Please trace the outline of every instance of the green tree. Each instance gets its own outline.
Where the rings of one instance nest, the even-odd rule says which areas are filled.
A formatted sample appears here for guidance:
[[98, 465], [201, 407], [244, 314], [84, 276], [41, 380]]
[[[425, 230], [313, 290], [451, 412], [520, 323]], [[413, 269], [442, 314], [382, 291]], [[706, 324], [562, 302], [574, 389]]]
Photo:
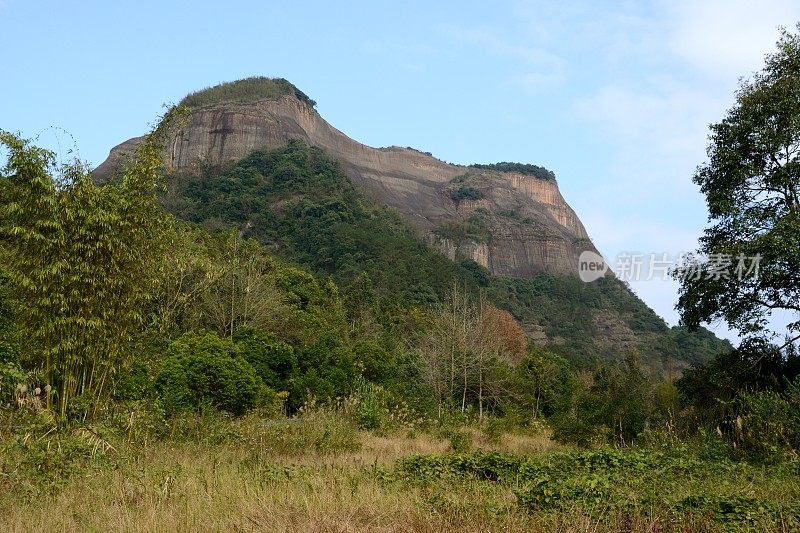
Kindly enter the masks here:
[[260, 388], [262, 384], [254, 369], [242, 354], [242, 349], [229, 339], [223, 339], [212, 333], [186, 333], [171, 344], [167, 352], [167, 357], [156, 379], [156, 387], [169, 413], [188, 408], [198, 409], [207, 404], [236, 415], [243, 414], [256, 405]]
[[127, 340], [143, 323], [145, 305], [156, 289], [163, 253], [161, 235], [167, 220], [155, 197], [160, 174], [163, 141], [179, 110], [171, 110], [139, 146], [135, 157], [127, 164], [121, 182], [105, 186], [95, 185], [85, 164], [77, 161], [57, 166], [54, 154], [12, 134], [0, 131], [0, 143], [8, 149], [8, 158], [0, 179], [0, 230], [5, 248], [8, 278], [15, 298], [20, 301], [18, 318], [27, 338], [24, 348], [28, 362], [42, 371], [53, 392], [47, 397], [47, 406], [52, 408], [54, 399], [60, 418], [65, 419], [70, 401], [83, 394], [81, 405], [96, 405], [108, 396], [107, 382], [122, 363]]
[[293, 347], [280, 340], [274, 335], [266, 331], [250, 328], [240, 328], [235, 333], [233, 339], [242, 352], [243, 357], [250, 363], [264, 384], [278, 391], [286, 390], [288, 380], [297, 367], [297, 360]]
[[655, 392], [652, 380], [641, 368], [638, 352], [632, 350], [626, 353], [624, 361], [606, 363], [597, 368], [591, 377], [584, 373], [567, 405], [560, 405], [558, 410], [551, 419], [555, 439], [564, 442], [572, 442], [582, 445], [587, 445], [602, 439], [609, 440], [623, 445], [631, 443], [646, 427], [653, 415]]
[[550, 417], [561, 411], [568, 409], [570, 401], [578, 386], [577, 380], [568, 361], [562, 357], [547, 351], [535, 345], [515, 368], [515, 394], [518, 405], [530, 413], [530, 418], [535, 419], [543, 417]]
[[[769, 315], [779, 310], [789, 316], [787, 345], [800, 337], [800, 206], [800, 35], [783, 30], [775, 53], [768, 55], [763, 70], [741, 84], [734, 104], [722, 121], [711, 126], [708, 162], [698, 168], [694, 180], [706, 197], [712, 225], [705, 231], [696, 257], [675, 272], [681, 284], [678, 306], [684, 324], [695, 327], [704, 322], [721, 319], [747, 336], [757, 336], [769, 332]], [[757, 256], [758, 271], [750, 272]]]

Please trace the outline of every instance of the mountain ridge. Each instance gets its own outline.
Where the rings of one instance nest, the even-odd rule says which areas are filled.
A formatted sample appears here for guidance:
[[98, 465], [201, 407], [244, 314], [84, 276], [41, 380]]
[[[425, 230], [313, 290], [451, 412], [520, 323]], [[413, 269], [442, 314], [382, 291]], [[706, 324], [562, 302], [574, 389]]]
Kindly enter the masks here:
[[[326, 121], [314, 108], [314, 102], [289, 82], [258, 78], [225, 84], [204, 90], [225, 93], [230, 97], [218, 101], [203, 99], [203, 90], [189, 95], [203, 103], [190, 107], [187, 123], [175, 133], [165, 147], [167, 166], [172, 171], [196, 171], [204, 165], [212, 165], [239, 160], [254, 150], [283, 147], [291, 139], [300, 139], [329, 153], [372, 200], [394, 207], [425, 234], [427, 241], [452, 259], [465, 258], [474, 260], [496, 275], [528, 278], [540, 273], [577, 275], [577, 257], [585, 250], [597, 251], [578, 216], [561, 195], [555, 179], [543, 179], [526, 173], [495, 170], [492, 165], [466, 166], [447, 163], [419, 150], [399, 147], [373, 148], [352, 139]], [[94, 170], [97, 181], [109, 180], [141, 139], [134, 138], [113, 147], [107, 160]], [[259, 82], [268, 90], [269, 96], [259, 98]], [[481, 232], [471, 231], [477, 225]]]

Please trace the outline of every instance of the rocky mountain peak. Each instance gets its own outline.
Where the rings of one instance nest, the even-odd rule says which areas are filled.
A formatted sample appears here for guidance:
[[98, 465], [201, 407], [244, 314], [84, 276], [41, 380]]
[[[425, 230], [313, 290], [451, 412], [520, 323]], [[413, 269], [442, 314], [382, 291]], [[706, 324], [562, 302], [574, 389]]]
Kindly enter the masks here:
[[[190, 94], [180, 102], [190, 110], [187, 122], [165, 146], [167, 165], [173, 170], [190, 172], [202, 167], [241, 159], [254, 150], [281, 147], [294, 138], [323, 149], [339, 162], [346, 173], [373, 199], [397, 209], [425, 234], [428, 241], [453, 259], [470, 258], [498, 276], [530, 277], [541, 272], [576, 275], [578, 255], [585, 250], [596, 251], [581, 221], [562, 196], [552, 172], [533, 165], [503, 164], [463, 166], [446, 163], [425, 152], [402, 147], [374, 148], [355, 141], [326, 122], [315, 109], [315, 102], [286, 79], [249, 78], [235, 82], [222, 84]], [[100, 181], [111, 179], [125, 155], [133, 150], [140, 140], [136, 138], [124, 142], [111, 150], [108, 159], [95, 170], [94, 175]]]

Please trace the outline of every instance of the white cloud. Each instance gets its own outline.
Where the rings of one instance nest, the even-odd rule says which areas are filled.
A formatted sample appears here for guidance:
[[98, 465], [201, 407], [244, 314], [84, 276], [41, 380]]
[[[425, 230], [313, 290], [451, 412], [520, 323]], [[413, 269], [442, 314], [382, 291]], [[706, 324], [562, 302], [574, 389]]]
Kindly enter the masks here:
[[669, 78], [661, 78], [656, 80], [633, 79], [614, 82], [599, 87], [592, 94], [576, 100], [575, 109], [580, 115], [596, 123], [601, 129], [614, 136], [620, 146], [638, 150], [645, 146], [663, 155], [685, 155], [688, 151], [694, 157], [698, 146], [704, 146], [708, 123], [717, 119], [725, 108], [728, 98], [689, 84], [678, 82]]
[[[624, 13], [606, 17], [608, 34], [630, 32], [612, 49], [619, 54], [608, 57], [598, 54], [598, 59], [607, 62], [614, 74], [592, 86], [573, 103], [576, 114], [607, 140], [611, 151], [605, 171], [613, 177], [612, 185], [605, 183], [591, 191], [596, 212], [583, 214], [588, 228], [600, 249], [612, 258], [621, 251], [660, 252], [676, 253], [693, 249], [705, 223], [701, 197], [690, 181], [693, 169], [705, 159], [708, 125], [721, 119], [732, 102], [737, 78], [760, 68], [765, 54], [773, 50], [780, 24], [792, 27], [800, 16], [800, 4], [774, 0], [759, 4], [739, 1], [706, 1], [657, 4], [650, 21], [627, 23]], [[632, 286], [646, 302], [671, 323], [676, 322], [677, 285], [671, 281], [641, 281]], [[714, 331], [735, 341], [735, 336], [722, 325], [715, 325]], [[624, 44], [637, 42], [646, 44], [646, 53]], [[627, 60], [629, 68], [617, 68]], [[649, 35], [637, 35], [636, 31], [646, 31]]]
[[[792, 28], [800, 17], [800, 3], [795, 0], [764, 0], [758, 3], [742, 0], [660, 0], [598, 4], [587, 0], [555, 4], [541, 0], [520, 0], [513, 5], [518, 26], [501, 37], [488, 31], [449, 28], [450, 36], [459, 41], [516, 61], [518, 71], [510, 81], [526, 89], [557, 85], [572, 96], [574, 116], [607, 149], [596, 170], [605, 179], [580, 184], [580, 192], [566, 197], [576, 207], [599, 249], [612, 258], [622, 251], [681, 253], [695, 248], [705, 223], [704, 200], [690, 180], [695, 167], [704, 161], [709, 124], [721, 119], [732, 102], [737, 79], [761, 68], [765, 54], [773, 50], [780, 25]], [[675, 324], [676, 283], [651, 281], [634, 284], [635, 289], [655, 311]], [[717, 327], [718, 333], [734, 338], [724, 327]]]
[[519, 72], [511, 75], [509, 81], [529, 89], [536, 89], [560, 85], [565, 81], [566, 61], [558, 55], [550, 52], [542, 47], [519, 44], [505, 37], [501, 37], [485, 29], [469, 29], [451, 25], [445, 28], [445, 33], [458, 42], [477, 47], [494, 55], [517, 61]]
[[765, 53], [773, 48], [778, 35], [778, 26], [784, 26], [791, 29], [800, 19], [800, 4], [795, 0], [762, 0], [755, 2], [748, 0], [704, 0], [692, 1], [665, 2], [663, 6], [670, 49], [680, 58], [705, 73], [723, 78], [744, 76], [761, 67]]

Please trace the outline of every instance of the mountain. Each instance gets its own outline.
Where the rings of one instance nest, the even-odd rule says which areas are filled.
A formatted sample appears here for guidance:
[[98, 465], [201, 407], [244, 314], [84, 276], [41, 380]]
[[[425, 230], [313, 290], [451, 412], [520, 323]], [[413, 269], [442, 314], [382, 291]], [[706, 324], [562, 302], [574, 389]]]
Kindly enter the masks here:
[[[637, 349], [646, 365], [664, 374], [707, 359], [731, 347], [706, 330], [691, 332], [667, 324], [623, 283], [610, 275], [588, 284], [577, 278], [577, 256], [584, 250], [595, 250], [580, 220], [560, 194], [553, 172], [537, 166], [512, 163], [465, 166], [452, 165], [411, 148], [372, 148], [353, 141], [324, 121], [314, 109], [314, 102], [287, 81], [255, 78], [210, 88], [187, 96], [181, 103], [190, 109], [188, 120], [164, 145], [169, 173], [164, 205], [179, 218], [213, 229], [234, 229], [244, 236], [256, 238], [273, 253], [332, 279], [345, 291], [365, 272], [380, 293], [402, 305], [437, 304], [454, 282], [483, 289], [493, 303], [513, 313], [532, 340], [581, 363], [620, 357], [626, 350]], [[94, 171], [95, 180], [109, 181], [141, 139], [136, 138], [113, 148], [108, 159]]]
[[[284, 79], [252, 78], [194, 93], [181, 102], [191, 110], [187, 124], [176, 133], [166, 148], [167, 164], [174, 171], [191, 171], [210, 165], [239, 160], [254, 150], [283, 147], [291, 139], [298, 139], [323, 150], [340, 163], [345, 173], [375, 201], [395, 208], [425, 234], [427, 240], [452, 259], [468, 257], [498, 276], [531, 277], [539, 273], [577, 275], [578, 256], [585, 250], [596, 251], [581, 221], [562, 196], [553, 173], [532, 165], [483, 165], [465, 166], [449, 164], [417, 150], [399, 147], [373, 148], [353, 140], [324, 120], [314, 108], [314, 102]], [[112, 149], [108, 159], [94, 171], [98, 180], [107, 179], [142, 138], [134, 138]]]

